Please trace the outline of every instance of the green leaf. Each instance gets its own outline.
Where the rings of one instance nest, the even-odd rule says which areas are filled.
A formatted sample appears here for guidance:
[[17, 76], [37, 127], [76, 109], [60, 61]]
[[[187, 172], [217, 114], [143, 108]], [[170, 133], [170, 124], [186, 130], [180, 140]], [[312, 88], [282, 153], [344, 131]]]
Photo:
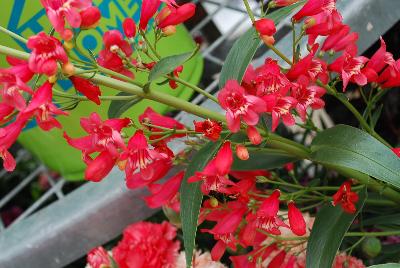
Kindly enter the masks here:
[[181, 210], [180, 214], [182, 223], [182, 228], [186, 259], [187, 267], [191, 266], [193, 251], [195, 248], [195, 240], [199, 213], [203, 196], [200, 187], [201, 182], [189, 183], [188, 184], [187, 179], [194, 175], [196, 171], [202, 171], [207, 164], [215, 155], [221, 146], [223, 141], [221, 140], [215, 143], [210, 142], [203, 146], [201, 150], [194, 156], [186, 170], [184, 179], [183, 179], [180, 190]]
[[[261, 42], [255, 29], [252, 27], [235, 42], [233, 46], [229, 52], [221, 71], [221, 74], [219, 82], [219, 88], [223, 88], [227, 81], [232, 79], [236, 80], [240, 83], [248, 66], [253, 58]], [[274, 21], [276, 25], [283, 19], [287, 17], [292, 11], [304, 3], [306, 1], [301, 1], [294, 4], [277, 10], [266, 16]]]
[[292, 156], [280, 150], [272, 149], [261, 149], [258, 151], [249, 151], [250, 158], [245, 161], [235, 158], [232, 168], [232, 170], [240, 171], [251, 170], [268, 169], [277, 168], [282, 166], [287, 163], [292, 162], [298, 160]]
[[396, 263], [398, 264], [394, 263], [388, 263], [386, 264], [380, 264], [367, 267], [370, 268], [400, 268], [400, 264]]
[[363, 207], [367, 194], [366, 187], [363, 190], [359, 192], [359, 200], [357, 204], [357, 210], [355, 214], [349, 214], [343, 211], [343, 210], [339, 205], [334, 207], [330, 204], [328, 204], [321, 209], [317, 214], [308, 242], [306, 259], [307, 267], [331, 267], [336, 254], [347, 231], [357, 215]]
[[311, 149], [311, 160], [323, 164], [340, 168], [349, 168], [363, 173], [390, 184], [400, 189], [400, 159], [387, 147], [371, 136], [367, 133], [354, 127], [343, 125], [339, 125], [319, 133], [312, 142]]
[[164, 75], [170, 74], [171, 73], [179, 66], [183, 64], [191, 58], [193, 54], [193, 52], [189, 52], [185, 53], [183, 53], [183, 54], [170, 56], [163, 58], [158, 62], [156, 64], [152, 69], [150, 72], [148, 80], [151, 82], [155, 80]]
[[128, 100], [115, 100], [111, 101], [108, 111], [108, 118], [118, 118], [126, 111], [134, 105], [141, 101], [143, 99], [140, 97], [136, 97], [133, 95], [125, 92], [121, 92], [116, 95], [117, 96], [132, 96], [132, 99]]
[[396, 225], [400, 225], [400, 213], [396, 213], [398, 214], [387, 215], [379, 216], [366, 219], [363, 220], [362, 223], [363, 226], [369, 226], [379, 224], [389, 225], [393, 224]]

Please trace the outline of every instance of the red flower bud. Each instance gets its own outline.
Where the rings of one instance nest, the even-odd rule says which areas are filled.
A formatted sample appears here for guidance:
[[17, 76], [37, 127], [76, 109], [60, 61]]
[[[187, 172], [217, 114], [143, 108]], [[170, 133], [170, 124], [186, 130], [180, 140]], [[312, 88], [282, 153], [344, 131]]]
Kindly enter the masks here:
[[135, 21], [131, 18], [126, 18], [123, 23], [123, 29], [124, 33], [127, 38], [131, 38], [135, 37], [136, 33], [136, 26]]
[[262, 138], [260, 134], [257, 129], [253, 126], [248, 126], [247, 129], [247, 135], [249, 139], [252, 144], [257, 145], [261, 143], [262, 142]]
[[290, 201], [288, 205], [288, 215], [290, 227], [293, 233], [299, 236], [303, 236], [306, 232], [306, 225], [305, 221], [301, 212], [295, 205], [293, 201]]
[[80, 12], [81, 20], [81, 26], [79, 26], [83, 29], [86, 29], [95, 28], [98, 24], [101, 18], [101, 13], [99, 9], [97, 7], [93, 6], [92, 6]]
[[274, 35], [276, 32], [276, 30], [275, 25], [273, 20], [265, 18], [264, 18], [254, 22], [254, 26], [259, 33], [263, 36], [265, 35], [270, 36]]
[[236, 148], [236, 154], [239, 159], [244, 160], [248, 160], [249, 158], [249, 153], [247, 149], [244, 145], [237, 145]]

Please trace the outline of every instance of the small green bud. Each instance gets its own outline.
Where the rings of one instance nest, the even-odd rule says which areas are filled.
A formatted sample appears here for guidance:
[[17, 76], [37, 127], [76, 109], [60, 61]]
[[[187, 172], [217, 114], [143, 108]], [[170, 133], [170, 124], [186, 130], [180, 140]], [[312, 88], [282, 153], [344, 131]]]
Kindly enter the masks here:
[[382, 247], [381, 242], [378, 238], [374, 237], [368, 237], [370, 238], [366, 238], [362, 243], [362, 250], [365, 255], [369, 258], [373, 258], [377, 256], [381, 251]]

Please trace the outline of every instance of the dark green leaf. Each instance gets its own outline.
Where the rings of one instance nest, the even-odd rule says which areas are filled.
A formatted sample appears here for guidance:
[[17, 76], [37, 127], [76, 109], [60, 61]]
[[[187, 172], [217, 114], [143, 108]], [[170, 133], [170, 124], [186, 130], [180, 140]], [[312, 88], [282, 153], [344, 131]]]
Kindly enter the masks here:
[[380, 118], [383, 108], [383, 104], [379, 105], [375, 112], [372, 114], [371, 123], [371, 127], [374, 129], [377, 123], [379, 118]]
[[297, 160], [297, 159], [280, 150], [270, 149], [262, 149], [259, 151], [249, 151], [250, 158], [245, 161], [235, 158], [232, 168], [232, 170], [242, 171], [249, 170], [269, 169], [276, 168], [280, 167], [287, 163], [292, 162]]
[[380, 264], [367, 267], [370, 268], [400, 268], [400, 264], [396, 263], [398, 264], [394, 263], [388, 263], [386, 264]]
[[140, 97], [135, 97], [135, 96], [128, 93], [123, 92], [119, 92], [116, 96], [132, 96], [132, 99], [128, 100], [115, 100], [111, 101], [108, 111], [108, 118], [118, 118], [126, 111], [134, 105], [142, 100], [142, 98]]
[[161, 59], [152, 69], [150, 73], [148, 78], [149, 82], [151, 82], [155, 80], [164, 75], [170, 74], [172, 72], [179, 66], [183, 64], [190, 59], [193, 54], [193, 52], [189, 52], [178, 55], [175, 55], [166, 57]]
[[328, 204], [321, 209], [317, 214], [310, 236], [308, 240], [306, 262], [308, 267], [331, 267], [334, 259], [346, 232], [363, 206], [367, 196], [366, 187], [363, 190], [359, 192], [359, 200], [357, 204], [357, 212], [354, 214], [349, 214], [343, 211], [343, 210], [339, 205], [334, 207], [330, 204]]
[[312, 153], [311, 160], [334, 167], [343, 168], [349, 168], [376, 178], [377, 179], [388, 183], [396, 187], [400, 188], [400, 160], [390, 149], [365, 132], [356, 128], [344, 125], [339, 125], [319, 133], [312, 142], [311, 149]]
[[[247, 68], [254, 56], [261, 42], [254, 28], [252, 27], [243, 35], [235, 42], [233, 46], [229, 52], [221, 71], [221, 74], [219, 83], [219, 87], [223, 88], [227, 81], [231, 79], [238, 80], [236, 81], [241, 82], [245, 72]], [[276, 25], [283, 19], [287, 17], [292, 11], [304, 3], [306, 1], [301, 1], [294, 4], [277, 10], [266, 16], [273, 20]]]
[[199, 213], [203, 196], [200, 187], [201, 182], [189, 183], [188, 184], [187, 179], [194, 175], [195, 171], [202, 171], [206, 165], [214, 156], [222, 144], [222, 140], [215, 143], [211, 142], [207, 144], [194, 156], [186, 170], [184, 179], [182, 182], [180, 190], [181, 208], [180, 214], [181, 216], [183, 236], [187, 267], [190, 267], [194, 248], [195, 248], [195, 239]]
[[400, 225], [400, 213], [396, 213], [398, 214], [387, 215], [379, 216], [366, 219], [362, 221], [362, 225], [365, 226], [367, 226], [379, 224], [391, 225], [392, 224], [396, 225]]

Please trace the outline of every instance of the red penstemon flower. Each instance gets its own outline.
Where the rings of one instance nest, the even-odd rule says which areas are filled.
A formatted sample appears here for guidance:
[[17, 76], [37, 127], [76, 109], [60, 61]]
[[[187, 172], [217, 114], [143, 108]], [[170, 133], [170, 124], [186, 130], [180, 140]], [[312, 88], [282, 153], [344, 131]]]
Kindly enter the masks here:
[[266, 18], [262, 18], [254, 22], [254, 26], [258, 33], [263, 36], [265, 35], [270, 36], [274, 35], [276, 33], [276, 29], [274, 21], [270, 19]]
[[206, 119], [208, 120], [198, 122], [194, 121], [195, 131], [198, 132], [203, 133], [204, 136], [209, 139], [213, 141], [217, 141], [219, 139], [221, 131], [222, 131], [222, 123], [210, 119]]
[[[180, 73], [183, 72], [183, 66], [181, 65], [176, 68], [175, 69], [173, 72], [173, 76], [178, 78]], [[177, 82], [175, 80], [171, 79], [169, 81], [169, 85], [172, 89], [176, 89], [178, 86]]]
[[77, 91], [81, 93], [89, 99], [98, 105], [100, 105], [100, 101], [99, 96], [101, 96], [101, 94], [100, 87], [89, 80], [85, 79], [75, 76], [71, 76], [70, 79], [73, 84], [73, 85]]
[[195, 13], [196, 5], [193, 3], [186, 3], [181, 6], [175, 5], [169, 5], [163, 9], [157, 17], [156, 19], [157, 23], [157, 27], [162, 28], [160, 29], [170, 26], [175, 26], [184, 22], [192, 17]]
[[135, 21], [131, 18], [126, 18], [123, 22], [123, 29], [124, 33], [127, 38], [134, 38], [136, 35], [136, 26]]
[[356, 212], [356, 208], [355, 204], [356, 204], [359, 198], [357, 193], [351, 191], [351, 184], [348, 180], [342, 184], [337, 192], [333, 195], [333, 199], [332, 203], [335, 207], [338, 204], [340, 204], [344, 211], [348, 213], [354, 213]]
[[107, 252], [104, 248], [100, 246], [89, 251], [87, 255], [87, 262], [90, 266], [92, 268], [99, 268], [110, 267], [111, 265], [110, 257]]
[[253, 82], [255, 85], [257, 94], [256, 95], [260, 97], [271, 94], [280, 92], [284, 95], [289, 88], [290, 87], [290, 83], [286, 76], [282, 73], [279, 66], [276, 61], [268, 57], [265, 61], [264, 65], [257, 69], [254, 75]]
[[14, 111], [15, 110], [14, 107], [9, 105], [5, 103], [0, 103], [0, 125], [1, 125], [5, 123], [10, 120], [12, 119], [10, 118], [8, 118]]
[[54, 116], [61, 115], [68, 115], [68, 113], [57, 108], [52, 102], [52, 84], [46, 81], [42, 86], [37, 89], [34, 93], [31, 101], [27, 107], [23, 112], [24, 113], [34, 115], [39, 126], [42, 130], [48, 131], [54, 128], [60, 128], [62, 127], [58, 120], [54, 118]]
[[358, 33], [352, 32], [354, 33], [350, 33], [350, 27], [347, 25], [343, 25], [340, 30], [334, 33], [329, 35], [325, 40], [321, 48], [322, 51], [331, 51], [338, 52], [344, 50], [349, 47], [353, 47], [356, 46], [355, 43], [358, 39]]
[[392, 148], [392, 150], [399, 158], [400, 156], [400, 148]]
[[65, 65], [68, 61], [68, 57], [60, 41], [52, 36], [49, 36], [43, 32], [42, 32], [37, 35], [30, 37], [27, 44], [28, 48], [32, 50], [29, 60], [29, 67], [34, 73], [45, 74], [49, 76], [56, 75], [58, 66], [57, 63], [59, 62]]
[[83, 29], [89, 29], [97, 27], [101, 18], [101, 13], [99, 9], [99, 8], [92, 6], [80, 12], [81, 22], [81, 23], [80, 27]]
[[336, 9], [336, 5], [335, 4], [336, 0], [310, 0], [306, 2], [306, 3], [302, 8], [301, 10], [296, 13], [293, 17], [294, 21], [299, 21], [305, 17], [310, 16], [316, 15], [323, 12], [326, 14], [330, 14], [332, 11]]
[[297, 101], [295, 98], [288, 96], [282, 96], [279, 94], [271, 94], [263, 97], [264, 102], [265, 101], [267, 109], [267, 112], [270, 112], [272, 116], [272, 131], [275, 131], [279, 123], [279, 120], [282, 119], [283, 123], [288, 126], [291, 126], [295, 124], [295, 120], [292, 114], [291, 115], [291, 110], [297, 105]]
[[256, 96], [250, 95], [245, 93], [245, 89], [238, 84], [236, 80], [229, 80], [226, 84], [224, 88], [220, 91], [218, 95], [218, 99], [221, 105], [226, 111], [226, 117], [229, 129], [233, 132], [238, 132], [240, 128], [241, 119], [243, 119], [248, 125], [253, 126], [257, 124], [259, 120], [259, 114], [265, 111], [265, 104], [263, 100]]
[[34, 94], [33, 93], [32, 89], [27, 85], [25, 83], [19, 76], [17, 76], [12, 68], [8, 69], [0, 69], [0, 95], [2, 99], [2, 102], [19, 110], [22, 110], [26, 108], [26, 101], [21, 92], [26, 92], [30, 94]]

